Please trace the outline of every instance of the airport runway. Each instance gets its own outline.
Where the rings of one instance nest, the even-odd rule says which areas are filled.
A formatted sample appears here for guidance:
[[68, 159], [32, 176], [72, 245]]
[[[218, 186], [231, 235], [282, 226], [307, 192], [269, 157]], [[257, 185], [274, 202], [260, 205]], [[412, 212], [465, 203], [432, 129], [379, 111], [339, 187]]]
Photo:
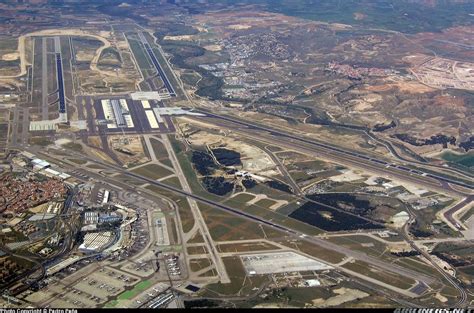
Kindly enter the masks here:
[[55, 38], [55, 56], [56, 60], [57, 80], [58, 87], [59, 107], [59, 113], [65, 114], [66, 113], [66, 109], [65, 94], [64, 85], [63, 68], [61, 51], [60, 42], [60, 38], [56, 37]]
[[431, 174], [418, 169], [410, 169], [405, 166], [396, 164], [361, 154], [361, 153], [349, 151], [344, 149], [311, 139], [289, 134], [266, 126], [259, 125], [255, 123], [247, 122], [225, 115], [218, 115], [207, 110], [199, 109], [193, 111], [208, 115], [207, 121], [213, 124], [239, 132], [242, 132], [257, 139], [261, 139], [275, 145], [290, 146], [297, 149], [301, 149], [328, 157], [336, 162], [351, 164], [361, 168], [389, 175], [401, 180], [428, 186], [437, 190], [454, 193], [459, 195], [466, 196], [466, 194], [450, 188], [448, 184], [452, 184], [473, 190], [474, 185]]
[[138, 35], [148, 54], [154, 66], [162, 80], [168, 92], [172, 97], [176, 97], [176, 93], [165, 72], [159, 63], [154, 52], [151, 47], [148, 41], [142, 32], [138, 32]]
[[47, 37], [43, 37], [41, 38], [42, 44], [42, 59], [41, 63], [42, 65], [41, 69], [42, 81], [41, 80], [42, 88], [42, 98], [41, 96], [42, 101], [41, 112], [42, 120], [47, 120], [49, 119], [49, 115], [48, 108], [49, 110], [48, 91], [48, 64], [47, 59], [48, 53], [47, 42], [48, 38]]
[[29, 109], [28, 107], [24, 107], [22, 111], [23, 114], [22, 115], [23, 120], [22, 121], [22, 125], [21, 140], [23, 144], [27, 144], [28, 143], [29, 127]]
[[[221, 203], [213, 201], [186, 191], [182, 189], [153, 180], [132, 172], [127, 171], [123, 168], [90, 158], [84, 155], [83, 158], [99, 165], [105, 166], [114, 171], [126, 176], [140, 180], [152, 185], [165, 189], [174, 193], [189, 197], [199, 202], [210, 205], [216, 208], [241, 217], [273, 228], [281, 231], [300, 240], [315, 244], [331, 250], [340, 252], [352, 257], [389, 271], [424, 282], [429, 285], [434, 278], [421, 273], [379, 260], [360, 252], [345, 248], [333, 243], [314, 237], [306, 236], [302, 233], [276, 223], [268, 221], [264, 219], [246, 212], [241, 211], [227, 206]], [[87, 169], [83, 169], [91, 177], [101, 180], [107, 181], [113, 184], [117, 184], [114, 177], [102, 175], [98, 174]], [[47, 158], [52, 158], [48, 154], [42, 151], [28, 149], [33, 153], [40, 154]], [[72, 151], [67, 151], [72, 155], [77, 155]], [[139, 189], [139, 187], [133, 187], [132, 189]]]

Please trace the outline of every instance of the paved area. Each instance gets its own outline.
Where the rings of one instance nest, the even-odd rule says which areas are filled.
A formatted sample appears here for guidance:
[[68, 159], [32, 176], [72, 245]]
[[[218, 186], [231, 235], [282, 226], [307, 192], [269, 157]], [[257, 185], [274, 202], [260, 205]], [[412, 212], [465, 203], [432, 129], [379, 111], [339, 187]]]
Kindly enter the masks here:
[[248, 274], [252, 275], [291, 272], [333, 269], [333, 267], [293, 252], [284, 252], [280, 253], [253, 254], [242, 256], [243, 263]]

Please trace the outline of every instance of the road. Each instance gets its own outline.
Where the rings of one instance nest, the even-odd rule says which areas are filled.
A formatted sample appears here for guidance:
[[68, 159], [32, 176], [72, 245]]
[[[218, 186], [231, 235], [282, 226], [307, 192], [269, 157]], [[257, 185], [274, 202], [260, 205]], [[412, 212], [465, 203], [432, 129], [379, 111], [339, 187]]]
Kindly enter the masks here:
[[446, 220], [459, 230], [465, 230], [465, 228], [458, 222], [454, 216], [454, 214], [458, 211], [462, 209], [474, 201], [474, 195], [470, 195], [447, 211], [443, 214]]
[[387, 150], [397, 159], [405, 163], [410, 164], [417, 166], [426, 167], [440, 170], [448, 172], [452, 175], [460, 175], [467, 179], [472, 179], [474, 176], [468, 172], [464, 171], [454, 168], [448, 168], [441, 165], [432, 164], [426, 161], [423, 162], [415, 160], [408, 159], [399, 154], [391, 142], [385, 139], [377, 137], [374, 133], [369, 130], [363, 132], [370, 138], [375, 141], [376, 141], [386, 147]]
[[270, 157], [277, 166], [279, 169], [281, 173], [287, 180], [290, 184], [291, 187], [298, 196], [304, 195], [303, 194], [301, 190], [301, 189], [295, 181], [288, 171], [286, 167], [281, 161], [271, 150], [266, 147], [265, 146], [264, 150]]
[[460, 284], [457, 280], [447, 273], [433, 260], [428, 252], [424, 249], [419, 247], [414, 241], [411, 236], [409, 231], [410, 225], [414, 223], [416, 218], [416, 216], [407, 206], [407, 210], [411, 218], [404, 224], [402, 235], [409, 244], [413, 249], [421, 254], [452, 286], [458, 291], [460, 296], [457, 303], [453, 306], [460, 308], [468, 306], [467, 299], [467, 292]]

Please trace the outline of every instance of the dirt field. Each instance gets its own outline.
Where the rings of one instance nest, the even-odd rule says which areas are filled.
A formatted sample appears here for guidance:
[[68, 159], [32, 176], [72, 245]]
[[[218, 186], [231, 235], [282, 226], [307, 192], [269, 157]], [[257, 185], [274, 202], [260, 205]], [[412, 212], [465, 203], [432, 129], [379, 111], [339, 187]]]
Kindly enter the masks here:
[[390, 83], [383, 85], [368, 86], [365, 90], [377, 92], [385, 92], [390, 91], [396, 88], [398, 88], [400, 92], [417, 93], [425, 93], [434, 91], [435, 89], [415, 81], [408, 81], [406, 82], [398, 82]]
[[241, 155], [241, 160], [243, 165], [243, 169], [252, 173], [256, 173], [273, 169], [275, 165], [271, 158], [262, 150], [254, 146], [252, 146], [231, 136], [218, 135], [204, 131], [200, 131], [191, 135], [188, 139], [192, 145], [214, 147], [222, 147], [239, 152]]

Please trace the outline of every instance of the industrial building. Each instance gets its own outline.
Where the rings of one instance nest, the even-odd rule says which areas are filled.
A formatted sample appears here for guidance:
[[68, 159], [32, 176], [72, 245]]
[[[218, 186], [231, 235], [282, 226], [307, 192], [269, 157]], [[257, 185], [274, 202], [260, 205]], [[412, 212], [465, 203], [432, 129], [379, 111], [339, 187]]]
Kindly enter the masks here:
[[113, 111], [115, 119], [116, 125], [119, 127], [126, 127], [126, 123], [123, 115], [124, 113], [122, 110], [122, 108], [119, 101], [117, 99], [113, 99], [109, 101], [112, 106]]
[[283, 252], [281, 253], [270, 253], [247, 255], [241, 256], [245, 269], [249, 275], [255, 275], [290, 272], [312, 271], [333, 269], [334, 268], [326, 264], [293, 252]]

